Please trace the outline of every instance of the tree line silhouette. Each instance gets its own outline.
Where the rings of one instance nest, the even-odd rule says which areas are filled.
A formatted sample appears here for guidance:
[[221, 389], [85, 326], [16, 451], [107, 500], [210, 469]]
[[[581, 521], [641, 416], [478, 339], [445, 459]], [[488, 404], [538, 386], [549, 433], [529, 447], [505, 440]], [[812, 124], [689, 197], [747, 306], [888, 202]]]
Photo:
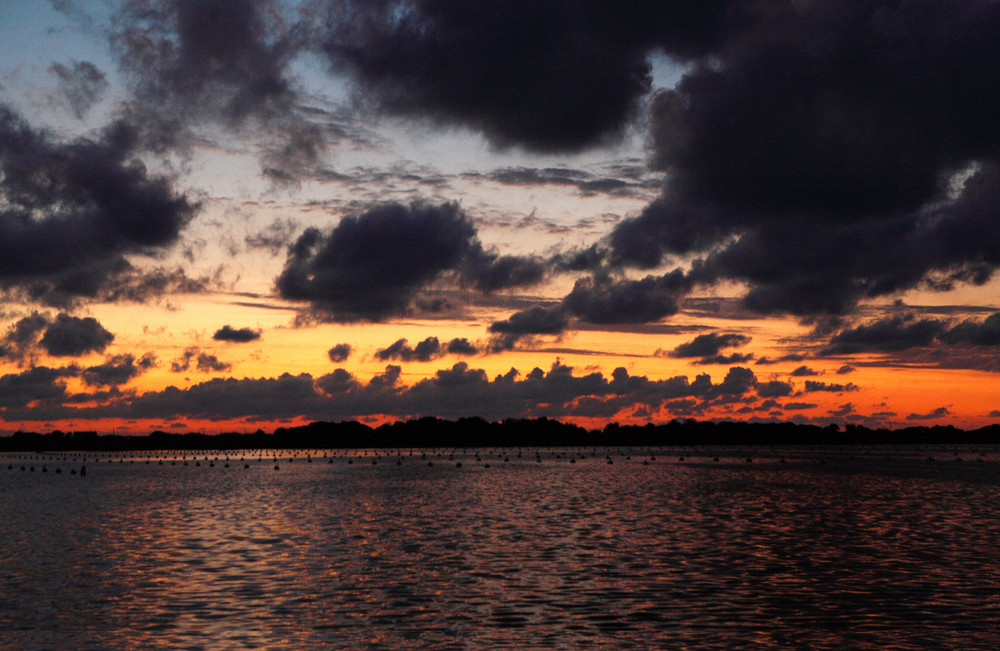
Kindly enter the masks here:
[[568, 446], [609, 447], [632, 446], [767, 445], [887, 445], [942, 444], [1000, 444], [1000, 425], [996, 424], [973, 430], [964, 430], [949, 426], [919, 426], [897, 429], [874, 429], [854, 424], [821, 426], [790, 423], [760, 423], [733, 421], [674, 420], [664, 424], [631, 425], [609, 424], [602, 429], [593, 430], [547, 418], [529, 419], [507, 419], [493, 423], [477, 417], [448, 420], [427, 417], [409, 421], [384, 424], [374, 428], [355, 421], [334, 422], [315, 422], [299, 427], [281, 427], [270, 433], [259, 430], [251, 433], [227, 432], [217, 434], [153, 432], [145, 436], [135, 435], [101, 434], [95, 431], [53, 431], [46, 433], [20, 431], [0, 438], [0, 451], [127, 451], [148, 450], [398, 448], [436, 447], [545, 447]]

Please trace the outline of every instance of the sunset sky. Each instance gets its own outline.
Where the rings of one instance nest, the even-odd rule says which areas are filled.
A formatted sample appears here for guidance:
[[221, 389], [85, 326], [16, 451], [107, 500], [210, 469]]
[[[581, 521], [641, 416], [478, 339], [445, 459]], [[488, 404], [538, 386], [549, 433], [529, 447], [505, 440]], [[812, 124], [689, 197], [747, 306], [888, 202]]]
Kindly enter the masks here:
[[68, 429], [124, 432], [254, 430], [323, 420], [377, 423], [423, 416], [550, 417], [594, 427], [682, 418], [976, 427], [1000, 421], [1000, 5], [986, 0], [890, 2], [843, 0], [608, 2], [581, 0], [51, 0], [0, 3], [0, 431]]

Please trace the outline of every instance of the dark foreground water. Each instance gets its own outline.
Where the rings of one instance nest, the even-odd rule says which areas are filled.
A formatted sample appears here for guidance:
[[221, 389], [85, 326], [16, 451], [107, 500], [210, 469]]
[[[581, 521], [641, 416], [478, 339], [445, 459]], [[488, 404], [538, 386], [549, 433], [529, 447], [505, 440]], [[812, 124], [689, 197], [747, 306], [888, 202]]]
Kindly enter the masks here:
[[404, 451], [401, 457], [339, 451], [335, 459], [284, 452], [278, 460], [223, 455], [162, 457], [88, 455], [86, 477], [69, 474], [84, 462], [82, 455], [0, 456], [0, 644], [10, 648], [628, 648], [997, 648], [1000, 644], [1000, 460], [994, 448], [925, 448], [918, 450], [687, 449], [627, 450], [556, 449], [541, 452], [512, 450]]

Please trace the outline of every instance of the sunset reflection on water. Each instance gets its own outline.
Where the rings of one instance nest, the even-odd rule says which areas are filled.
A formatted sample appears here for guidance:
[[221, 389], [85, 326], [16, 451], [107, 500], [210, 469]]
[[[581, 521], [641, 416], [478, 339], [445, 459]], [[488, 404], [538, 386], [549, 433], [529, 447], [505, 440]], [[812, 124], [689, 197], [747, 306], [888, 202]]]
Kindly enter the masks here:
[[87, 477], [69, 476], [70, 461], [48, 461], [50, 472], [21, 472], [4, 458], [1, 479], [0, 628], [13, 646], [263, 648], [538, 647], [796, 646], [993, 647], [1000, 639], [1000, 569], [994, 559], [1000, 539], [995, 510], [1000, 501], [997, 452], [967, 452], [961, 464], [943, 447], [915, 454], [889, 449], [867, 456], [837, 450], [756, 452], [701, 450], [624, 451], [548, 450], [516, 457], [514, 451], [441, 451], [393, 456], [324, 459], [264, 460], [200, 466], [90, 460]]

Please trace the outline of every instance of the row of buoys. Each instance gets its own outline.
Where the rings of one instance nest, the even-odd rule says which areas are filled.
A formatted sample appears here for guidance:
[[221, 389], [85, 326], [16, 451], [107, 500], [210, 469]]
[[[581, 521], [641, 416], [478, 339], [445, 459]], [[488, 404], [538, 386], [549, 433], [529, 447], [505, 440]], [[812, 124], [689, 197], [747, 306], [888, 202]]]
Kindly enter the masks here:
[[[35, 472], [35, 469], [34, 465], [25, 466], [25, 464], [21, 464], [19, 469], [22, 471]], [[79, 471], [79, 476], [86, 476], [86, 466], [82, 465]], [[45, 473], [49, 472], [46, 464], [43, 464], [40, 469], [40, 472]], [[54, 474], [62, 474], [62, 468], [57, 466], [54, 470]], [[76, 468], [70, 470], [70, 475], [78, 475]], [[8, 470], [13, 470], [15, 469], [13, 464], [8, 464]]]
[[[403, 465], [404, 453], [410, 458], [419, 453], [419, 458], [430, 466], [434, 465], [430, 459], [446, 459], [457, 467], [462, 467], [463, 462], [461, 456], [471, 456], [477, 464], [489, 469], [491, 458], [508, 464], [512, 458], [525, 459], [525, 449], [495, 448], [491, 450], [470, 450], [465, 449], [438, 449], [434, 451], [406, 449], [371, 450], [291, 451], [286, 458], [289, 464], [301, 459], [310, 464], [322, 451], [322, 458], [332, 465], [335, 459], [344, 459], [349, 466], [358, 461], [370, 461], [370, 465], [377, 465], [382, 461]], [[75, 461], [81, 458], [86, 461], [114, 463], [117, 459], [119, 464], [140, 462], [148, 465], [155, 461], [159, 465], [187, 465], [215, 467], [217, 462], [225, 468], [229, 468], [231, 460], [235, 462], [238, 454], [245, 470], [251, 468], [245, 457], [256, 457], [259, 464], [267, 458], [262, 451], [247, 450], [230, 454], [225, 453], [196, 455], [187, 453], [167, 452], [154, 456], [128, 455], [103, 459], [96, 455], [57, 454], [13, 454], [3, 455], [8, 460], [34, 460], [37, 464], [41, 458], [50, 461]], [[533, 453], [535, 463], [540, 463], [544, 460], [567, 460], [571, 465], [599, 454], [598, 448], [570, 450], [557, 448], [527, 448]], [[833, 461], [851, 461], [868, 456], [878, 456], [887, 451], [845, 448], [825, 449], [833, 453]], [[604, 458], [607, 465], [613, 465], [615, 456], [632, 462], [632, 455], [644, 451], [633, 448], [603, 448]], [[741, 458], [748, 464], [754, 463], [754, 456], [740, 456], [740, 451], [778, 451], [773, 448], [755, 448], [748, 445], [725, 449], [732, 461]], [[923, 448], [938, 452], [940, 456], [929, 455], [915, 458], [934, 462], [950, 451], [954, 461], [961, 462], [968, 458], [962, 456], [958, 448], [948, 450], [937, 447]], [[979, 462], [987, 461], [983, 454], [989, 454], [989, 449], [968, 448], [963, 450], [966, 454], [979, 455], [971, 458]], [[658, 459], [655, 451], [642, 459], [642, 465], [647, 466]], [[799, 461], [813, 460], [825, 466], [829, 460], [825, 457], [817, 459], [810, 454]], [[32, 472], [36, 470], [35, 464], [29, 465], [19, 464], [22, 470]], [[786, 457], [773, 458], [765, 454], [766, 458], [781, 464], [786, 464]], [[894, 448], [891, 452], [915, 452], [917, 448]], [[701, 457], [705, 450], [694, 448], [695, 458]], [[275, 454], [273, 461], [275, 470], [279, 469], [279, 458]], [[46, 464], [42, 464], [39, 469], [44, 473], [50, 471]], [[676, 460], [683, 463], [689, 459], [682, 454]], [[837, 455], [836, 451], [851, 452], [850, 456]], [[57, 467], [52, 471], [58, 475], [64, 471]], [[716, 463], [720, 462], [720, 456], [714, 456], [711, 460]], [[656, 448], [661, 453], [666, 453], [668, 449]], [[16, 464], [10, 463], [7, 468], [14, 469]], [[897, 458], [893, 453], [887, 459]], [[906, 454], [903, 459], [913, 458]], [[80, 475], [86, 474], [82, 467]], [[793, 451], [792, 460], [797, 459]], [[652, 452], [647, 447], [644, 452]]]

